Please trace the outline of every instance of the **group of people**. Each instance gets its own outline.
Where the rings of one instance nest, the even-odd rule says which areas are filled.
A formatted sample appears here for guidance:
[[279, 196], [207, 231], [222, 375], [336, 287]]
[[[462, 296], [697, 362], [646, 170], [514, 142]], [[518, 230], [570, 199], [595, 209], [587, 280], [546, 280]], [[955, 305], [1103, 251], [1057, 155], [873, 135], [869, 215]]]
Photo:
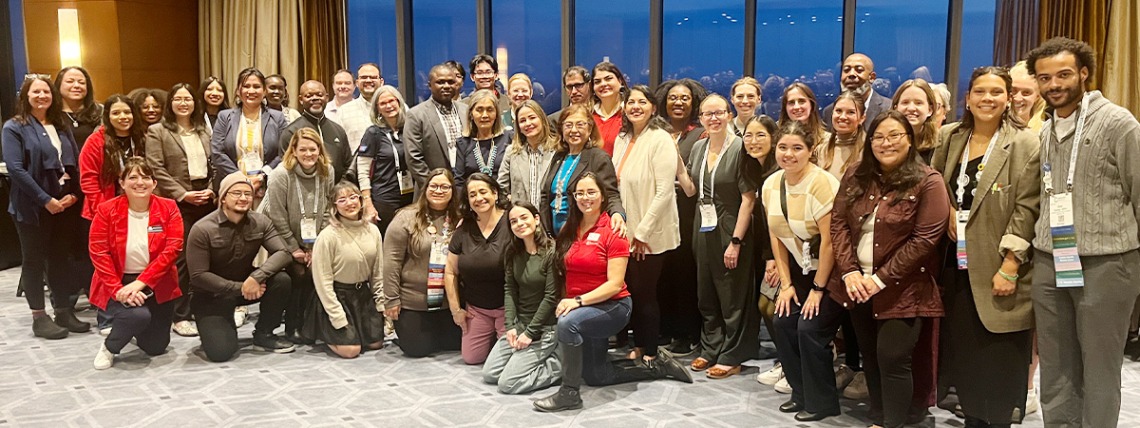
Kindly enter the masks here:
[[[393, 340], [408, 358], [455, 350], [503, 393], [519, 394], [560, 384], [557, 392], [533, 403], [541, 411], [581, 408], [580, 388], [651, 379], [729, 378], [758, 356], [761, 322], [774, 340], [778, 363], [756, 379], [792, 395], [779, 409], [802, 422], [840, 414], [839, 397], [862, 388], [876, 428], [917, 422], [952, 389], [967, 427], [1008, 427], [1036, 409], [1033, 375], [1038, 354], [1046, 425], [1116, 426], [1122, 356], [1140, 286], [1130, 280], [1140, 263], [1140, 123], [1085, 84], [1096, 64], [1088, 44], [1060, 37], [1040, 45], [1015, 67], [978, 67], [968, 82], [961, 121], [943, 124], [954, 104], [929, 81], [910, 79], [890, 98], [874, 92], [874, 63], [861, 53], [843, 59], [842, 92], [830, 106], [819, 106], [809, 86], [795, 82], [784, 90], [778, 119], [756, 114], [763, 90], [755, 78], [741, 78], [727, 94], [709, 93], [691, 78], [668, 81], [655, 88], [630, 84], [614, 63], [566, 69], [562, 78], [570, 105], [549, 114], [533, 99], [530, 77], [516, 73], [502, 90], [494, 57], [477, 54], [468, 66], [476, 91], [460, 95], [465, 69], [453, 60], [430, 68], [431, 98], [410, 108], [372, 63], [334, 74], [331, 97], [319, 80], [302, 82], [294, 111], [285, 80], [250, 68], [240, 72], [232, 99], [220, 79], [110, 97], [96, 105], [87, 71], [71, 66], [51, 77], [29, 74], [21, 87], [17, 116], [4, 124], [2, 143], [12, 185], [11, 206], [24, 253], [21, 276], [37, 336], [55, 340], [91, 327], [74, 317], [75, 296], [86, 291], [106, 335], [93, 364], [105, 370], [132, 339], [150, 356], [165, 353], [171, 333], [200, 337], [204, 358], [220, 363], [237, 355], [244, 307], [259, 302], [253, 346], [277, 354], [323, 342], [338, 357], [352, 358]], [[55, 318], [45, 313], [45, 272]], [[607, 350], [628, 345], [628, 352], [613, 360]]]

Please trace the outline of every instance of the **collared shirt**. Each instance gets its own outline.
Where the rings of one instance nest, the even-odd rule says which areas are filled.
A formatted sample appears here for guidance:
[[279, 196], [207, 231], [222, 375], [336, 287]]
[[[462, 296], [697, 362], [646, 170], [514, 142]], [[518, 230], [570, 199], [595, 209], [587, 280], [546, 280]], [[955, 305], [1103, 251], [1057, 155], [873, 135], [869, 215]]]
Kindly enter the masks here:
[[613, 114], [609, 116], [604, 115], [599, 104], [594, 106], [593, 118], [603, 141], [602, 149], [612, 157], [613, 156], [614, 146], [616, 139], [621, 130], [624, 105], [619, 106]]
[[342, 104], [338, 104], [335, 98], [325, 105], [324, 113], [326, 117], [340, 124], [339, 114], [342, 107], [356, 100], [356, 98], [351, 99], [347, 101]]
[[[615, 258], [628, 258], [630, 254], [628, 240], [617, 234], [610, 226], [610, 216], [603, 212], [592, 227], [572, 243], [565, 256], [566, 278], [566, 298], [572, 298], [583, 295], [592, 291], [608, 281], [608, 260]], [[630, 295], [623, 280], [620, 292], [611, 297], [611, 300], [619, 300]]]
[[335, 120], [344, 128], [347, 136], [350, 153], [355, 153], [359, 146], [364, 134], [372, 124], [370, 114], [369, 101], [359, 97], [340, 107]]
[[[246, 278], [252, 278], [261, 283], [267, 282], [269, 277], [285, 268], [292, 260], [292, 256], [286, 251], [284, 241], [268, 217], [258, 212], [247, 212], [241, 221], [233, 224], [220, 208], [195, 223], [189, 235], [186, 246], [187, 267], [190, 271], [191, 286], [196, 289], [220, 295], [237, 294]], [[263, 245], [271, 256], [259, 267], [253, 267], [253, 260]]]
[[453, 103], [446, 106], [431, 98], [431, 101], [435, 107], [445, 131], [448, 147], [448, 156], [450, 164], [454, 166], [456, 162], [456, 146], [457, 142], [462, 136], [462, 123], [458, 112]]

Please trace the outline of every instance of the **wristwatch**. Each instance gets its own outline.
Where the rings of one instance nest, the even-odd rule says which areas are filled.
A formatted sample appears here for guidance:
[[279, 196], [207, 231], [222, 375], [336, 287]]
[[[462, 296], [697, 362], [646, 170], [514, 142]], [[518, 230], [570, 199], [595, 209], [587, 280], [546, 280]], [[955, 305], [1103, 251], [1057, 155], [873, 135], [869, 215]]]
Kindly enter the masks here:
[[576, 296], [574, 299], [578, 305], [578, 307], [580, 307], [584, 306], [581, 296]]
[[733, 236], [730, 241], [732, 245], [738, 245], [738, 246], [743, 244], [743, 242], [741, 238]]

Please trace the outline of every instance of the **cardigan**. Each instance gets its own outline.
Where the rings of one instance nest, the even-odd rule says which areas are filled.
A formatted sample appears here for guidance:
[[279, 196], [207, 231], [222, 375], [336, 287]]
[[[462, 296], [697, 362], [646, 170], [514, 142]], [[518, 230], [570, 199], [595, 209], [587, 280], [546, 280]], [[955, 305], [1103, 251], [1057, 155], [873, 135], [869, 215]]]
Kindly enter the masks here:
[[[92, 220], [89, 243], [90, 256], [94, 271], [91, 281], [91, 303], [102, 309], [106, 309], [109, 302], [124, 285], [121, 281], [124, 274], [129, 217], [129, 202], [127, 196], [118, 196], [99, 205]], [[147, 232], [150, 262], [136, 278], [153, 290], [156, 302], [161, 304], [182, 296], [175, 261], [182, 252], [184, 241], [182, 217], [175, 201], [157, 196], [151, 196]]]
[[[411, 233], [417, 211], [414, 205], [400, 210], [395, 215], [384, 234], [386, 241], [383, 251], [384, 291], [385, 307], [389, 309], [399, 306], [406, 310], [427, 311], [427, 281], [431, 247], [432, 243], [430, 235], [427, 231], [423, 231], [417, 246], [412, 247]], [[444, 217], [440, 216], [432, 222], [437, 231], [443, 227]], [[448, 298], [445, 293], [440, 307], [445, 310], [449, 307]], [[454, 223], [460, 219], [451, 219]], [[450, 228], [454, 234], [455, 227]]]
[[626, 215], [626, 226], [631, 238], [644, 242], [649, 246], [650, 254], [661, 254], [680, 246], [680, 230], [674, 183], [677, 170], [678, 152], [669, 133], [662, 129], [650, 129], [646, 128], [630, 148], [632, 136], [623, 132], [615, 139], [613, 163], [619, 169], [618, 185]]
[[[43, 125], [33, 117], [28, 117], [27, 123], [21, 124], [15, 118], [5, 122], [0, 137], [3, 153], [12, 185], [8, 210], [15, 221], [30, 225], [39, 225], [40, 215], [51, 215], [44, 206], [54, 198], [59, 199], [70, 193], [81, 199], [82, 195], [79, 189], [78, 148], [72, 135], [65, 126], [57, 126], [56, 130], [60, 140], [62, 153], [56, 150], [49, 138]], [[67, 174], [71, 178], [61, 184], [60, 180]]]

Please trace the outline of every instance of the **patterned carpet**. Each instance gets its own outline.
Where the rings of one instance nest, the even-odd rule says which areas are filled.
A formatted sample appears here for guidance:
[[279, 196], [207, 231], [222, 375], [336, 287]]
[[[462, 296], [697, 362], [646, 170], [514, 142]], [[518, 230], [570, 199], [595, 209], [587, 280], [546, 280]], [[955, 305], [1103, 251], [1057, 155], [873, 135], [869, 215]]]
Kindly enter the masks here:
[[[866, 406], [844, 399], [842, 416], [811, 424], [798, 423], [776, 409], [788, 397], [754, 381], [755, 374], [770, 367], [771, 361], [750, 361], [742, 375], [718, 382], [699, 376], [692, 386], [673, 381], [662, 381], [583, 389], [585, 409], [549, 415], [532, 410], [531, 401], [550, 392], [544, 391], [522, 396], [505, 396], [481, 381], [478, 367], [464, 365], [457, 353], [419, 360], [404, 359], [394, 345], [351, 360], [335, 359], [322, 348], [303, 347], [291, 355], [266, 355], [245, 348], [236, 360], [221, 364], [207, 363], [198, 352], [198, 339], [173, 336], [169, 353], [151, 360], [130, 344], [110, 370], [96, 372], [91, 364], [100, 339], [95, 333], [75, 334], [65, 340], [49, 341], [33, 338], [25, 300], [14, 296], [19, 270], [0, 271], [0, 365], [5, 373], [0, 379], [0, 426], [210, 427], [215, 426], [362, 426], [625, 427], [867, 427]], [[1140, 375], [1140, 364], [1126, 363], [1124, 371], [1124, 395], [1120, 426], [1140, 426]], [[921, 426], [963, 427], [963, 422], [936, 408]], [[253, 326], [249, 323], [238, 332], [247, 345]], [[1034, 413], [1023, 426], [1041, 427], [1040, 415]], [[93, 322], [94, 313], [84, 310], [79, 318]]]

